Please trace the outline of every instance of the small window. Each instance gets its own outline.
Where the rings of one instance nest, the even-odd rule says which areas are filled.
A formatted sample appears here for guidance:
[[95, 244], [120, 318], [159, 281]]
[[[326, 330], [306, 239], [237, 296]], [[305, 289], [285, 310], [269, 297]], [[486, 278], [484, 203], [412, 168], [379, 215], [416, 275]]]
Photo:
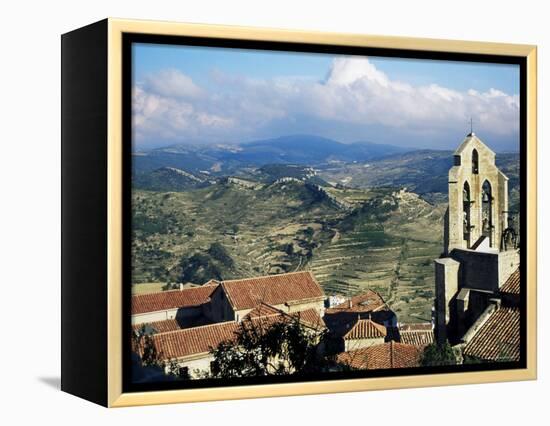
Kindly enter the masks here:
[[474, 174], [478, 174], [479, 172], [479, 158], [477, 150], [474, 149], [472, 152], [472, 173]]
[[178, 369], [178, 376], [181, 378], [189, 378], [189, 368], [187, 367], [181, 367], [179, 368]]
[[454, 158], [454, 166], [460, 166], [461, 164], [461, 156], [459, 155], [455, 155]]

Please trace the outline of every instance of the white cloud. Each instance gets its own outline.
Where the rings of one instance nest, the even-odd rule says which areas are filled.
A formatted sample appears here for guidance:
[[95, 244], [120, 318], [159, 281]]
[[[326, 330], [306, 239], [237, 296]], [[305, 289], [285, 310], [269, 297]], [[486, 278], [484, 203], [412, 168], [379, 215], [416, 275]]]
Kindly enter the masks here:
[[327, 83], [330, 85], [334, 85], [349, 86], [358, 81], [369, 81], [386, 88], [389, 84], [389, 80], [385, 74], [376, 69], [374, 65], [370, 63], [367, 58], [347, 58], [343, 57], [334, 59]]
[[204, 137], [208, 137], [233, 126], [232, 119], [198, 110], [192, 102], [187, 100], [164, 96], [149, 92], [142, 87], [138, 86], [133, 89], [133, 121], [134, 135], [138, 144], [145, 141], [155, 141], [164, 140], [181, 141], [187, 138], [199, 139]]
[[[320, 82], [305, 78], [254, 79], [241, 76], [231, 76], [218, 72], [211, 77], [208, 87], [199, 87], [191, 78], [177, 70], [166, 70], [148, 78], [134, 88], [134, 124], [138, 140], [165, 139], [183, 140], [187, 138], [206, 141], [245, 140], [256, 136], [271, 126], [279, 126], [278, 134], [287, 133], [286, 126], [308, 134], [312, 123], [328, 122], [335, 133], [350, 126], [365, 131], [356, 138], [364, 137], [372, 125], [408, 132], [443, 135], [451, 129], [465, 129], [470, 116], [474, 116], [477, 131], [509, 136], [519, 132], [519, 100], [517, 95], [510, 95], [494, 88], [482, 93], [474, 90], [462, 92], [437, 85], [417, 86], [391, 79], [366, 58], [354, 57], [341, 57], [334, 60], [325, 81]], [[299, 120], [303, 120], [303, 128], [299, 128]]]
[[154, 75], [149, 75], [146, 79], [145, 84], [149, 91], [161, 96], [177, 98], [197, 98], [202, 95], [202, 90], [194, 83], [190, 77], [175, 69], [165, 69]]

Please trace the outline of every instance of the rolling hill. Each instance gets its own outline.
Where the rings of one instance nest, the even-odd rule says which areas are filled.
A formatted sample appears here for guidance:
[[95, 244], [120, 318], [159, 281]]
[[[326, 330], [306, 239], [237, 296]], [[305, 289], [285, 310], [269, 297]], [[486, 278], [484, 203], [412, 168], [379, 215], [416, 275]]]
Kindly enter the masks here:
[[[193, 148], [176, 146], [134, 155], [133, 228], [133, 283], [162, 282], [179, 282], [201, 284], [211, 279], [230, 279], [301, 270], [312, 270], [327, 294], [353, 295], [369, 288], [380, 292], [403, 321], [430, 321], [434, 294], [433, 259], [440, 255], [442, 247], [443, 218], [446, 207], [448, 171], [452, 164], [452, 151], [422, 150], [404, 151], [400, 148], [365, 143], [341, 144], [329, 139], [300, 135], [239, 145]], [[513, 213], [519, 206], [519, 154], [497, 154], [497, 165], [509, 178], [510, 209]]]
[[[296, 180], [243, 186], [239, 182], [225, 180], [202, 188], [181, 192], [134, 191], [133, 283], [159, 281], [203, 283], [211, 278], [224, 279], [254, 276], [300, 270], [312, 270], [328, 294], [355, 294], [369, 287], [380, 291], [404, 318], [429, 318], [433, 294], [432, 259], [440, 254], [440, 244], [444, 206], [435, 208], [413, 193], [383, 188], [375, 189], [324, 188], [314, 184]], [[428, 226], [435, 230], [429, 236], [421, 231]]]
[[136, 175], [133, 181], [134, 188], [155, 191], [182, 191], [204, 187], [216, 182], [207, 175], [200, 173], [193, 173], [173, 167], [166, 166], [147, 172], [143, 172]]

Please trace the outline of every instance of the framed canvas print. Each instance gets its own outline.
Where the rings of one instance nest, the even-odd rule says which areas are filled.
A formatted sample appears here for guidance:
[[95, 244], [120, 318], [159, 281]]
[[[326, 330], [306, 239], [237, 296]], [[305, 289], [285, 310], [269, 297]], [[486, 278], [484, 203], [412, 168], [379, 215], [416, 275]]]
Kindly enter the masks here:
[[524, 45], [435, 40], [108, 19], [62, 35], [62, 390], [103, 405], [117, 406], [535, 379], [536, 375], [536, 47]]

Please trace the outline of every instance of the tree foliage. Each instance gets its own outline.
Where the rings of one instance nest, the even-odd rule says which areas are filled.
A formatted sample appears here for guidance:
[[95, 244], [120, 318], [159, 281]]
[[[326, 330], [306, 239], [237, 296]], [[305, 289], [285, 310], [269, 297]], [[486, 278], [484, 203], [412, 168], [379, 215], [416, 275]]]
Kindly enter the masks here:
[[323, 338], [323, 333], [315, 331], [306, 327], [297, 319], [290, 319], [283, 321], [270, 321], [265, 318], [261, 320], [247, 320], [242, 322], [243, 326], [237, 334], [234, 341], [225, 341], [212, 350], [214, 357], [211, 367], [212, 376], [222, 378], [276, 375], [302, 374], [322, 370], [327, 363], [320, 354], [318, 347]]
[[138, 331], [134, 332], [132, 342], [132, 350], [139, 355], [143, 366], [162, 366], [161, 357], [153, 341], [152, 333], [148, 333], [145, 325]]
[[445, 342], [444, 344], [433, 343], [427, 346], [423, 353], [421, 364], [424, 366], [440, 366], [453, 365], [457, 364], [456, 356], [449, 342]]
[[164, 365], [169, 375], [176, 379], [181, 380], [187, 380], [191, 378], [189, 372], [188, 368], [180, 367], [176, 359], [169, 359]]

